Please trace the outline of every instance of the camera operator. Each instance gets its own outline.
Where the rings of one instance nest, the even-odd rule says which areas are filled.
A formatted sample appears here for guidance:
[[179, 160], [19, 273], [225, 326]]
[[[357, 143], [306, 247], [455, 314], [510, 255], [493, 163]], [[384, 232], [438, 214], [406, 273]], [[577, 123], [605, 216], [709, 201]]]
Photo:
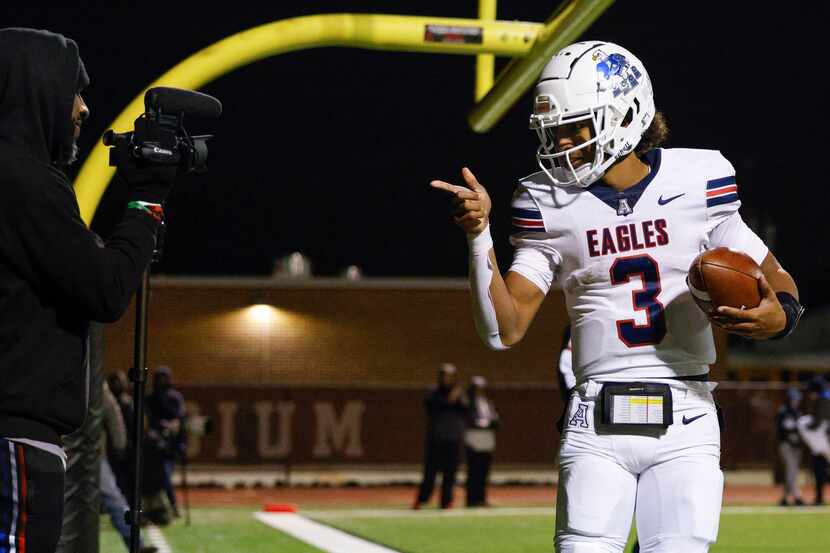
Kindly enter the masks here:
[[163, 203], [176, 176], [176, 167], [152, 166], [126, 160], [118, 169], [128, 185], [128, 208], [107, 242], [90, 231], [82, 221], [74, 192], [63, 170], [77, 158], [76, 140], [89, 111], [80, 94], [89, 82], [75, 42], [52, 32], [16, 28], [0, 29], [0, 188], [3, 192], [3, 207], [0, 211], [0, 459], [0, 512], [8, 514], [0, 518], [0, 549], [12, 544], [31, 553], [53, 553], [60, 535], [64, 492], [65, 457], [60, 438], [80, 427], [86, 413], [88, 361], [88, 330], [90, 321], [112, 322], [123, 314], [152, 256]]
[[163, 466], [163, 483], [164, 489], [175, 517], [179, 517], [178, 505], [172, 482], [172, 477], [176, 462], [185, 453], [186, 445], [185, 418], [185, 406], [182, 394], [173, 387], [172, 374], [169, 367], [161, 366], [154, 371], [152, 392], [147, 398], [147, 405], [149, 424], [149, 431], [161, 437], [165, 445], [160, 453]]

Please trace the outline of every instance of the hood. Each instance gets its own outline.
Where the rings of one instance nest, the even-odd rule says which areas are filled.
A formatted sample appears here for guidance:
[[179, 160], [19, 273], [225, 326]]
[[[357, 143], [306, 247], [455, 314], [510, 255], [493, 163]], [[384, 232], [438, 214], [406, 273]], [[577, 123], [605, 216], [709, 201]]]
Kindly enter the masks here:
[[60, 165], [67, 163], [71, 156], [74, 130], [72, 122], [72, 112], [75, 94], [88, 85], [89, 79], [79, 55], [77, 44], [61, 35], [47, 31], [19, 28], [0, 28], [0, 140], [19, 147], [40, 161]]

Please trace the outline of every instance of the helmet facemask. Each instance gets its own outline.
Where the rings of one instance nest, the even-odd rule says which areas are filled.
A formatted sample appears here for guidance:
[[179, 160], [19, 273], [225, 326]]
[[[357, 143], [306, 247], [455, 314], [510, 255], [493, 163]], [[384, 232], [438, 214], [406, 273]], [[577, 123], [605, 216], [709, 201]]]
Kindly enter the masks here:
[[[540, 167], [556, 186], [565, 187], [575, 186], [588, 187], [594, 179], [590, 179], [604, 159], [601, 133], [603, 114], [601, 110], [591, 109], [586, 112], [565, 116], [556, 108], [554, 98], [540, 95], [537, 99], [534, 113], [531, 117], [530, 128], [535, 131], [540, 142], [537, 152], [537, 159]], [[560, 149], [559, 138], [556, 131], [561, 126], [578, 124], [585, 121], [590, 129], [590, 138], [575, 144], [564, 151]], [[576, 168], [571, 156], [579, 151], [583, 163]], [[588, 154], [593, 148], [593, 160]], [[546, 111], [546, 103], [551, 108]]]

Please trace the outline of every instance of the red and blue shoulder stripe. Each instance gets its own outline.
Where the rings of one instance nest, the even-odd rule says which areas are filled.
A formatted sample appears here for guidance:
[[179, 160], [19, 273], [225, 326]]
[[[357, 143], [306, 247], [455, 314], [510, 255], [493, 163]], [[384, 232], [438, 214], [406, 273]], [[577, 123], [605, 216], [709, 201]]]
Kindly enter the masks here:
[[724, 177], [707, 181], [706, 194], [707, 207], [711, 207], [734, 202], [738, 200], [738, 190], [735, 175]]
[[545, 227], [541, 212], [536, 210], [512, 207], [512, 224], [514, 232], [545, 232]]

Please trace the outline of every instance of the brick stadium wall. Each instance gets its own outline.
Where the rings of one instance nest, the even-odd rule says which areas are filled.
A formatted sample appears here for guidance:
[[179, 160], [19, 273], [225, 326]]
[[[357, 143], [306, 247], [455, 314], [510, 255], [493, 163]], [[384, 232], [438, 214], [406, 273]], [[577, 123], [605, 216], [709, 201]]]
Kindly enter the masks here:
[[[159, 278], [153, 280], [149, 311], [148, 357], [150, 366], [168, 365], [173, 369], [176, 382], [182, 385], [243, 386], [264, 386], [346, 384], [432, 383], [440, 363], [449, 361], [457, 364], [463, 378], [479, 373], [493, 382], [554, 382], [561, 333], [568, 320], [560, 293], [551, 294], [523, 343], [507, 352], [492, 353], [482, 345], [473, 326], [468, 292], [464, 281], [447, 281], [440, 287], [419, 287], [418, 282], [400, 284], [386, 282], [328, 288], [326, 281], [295, 287], [278, 281], [256, 280], [215, 281]], [[134, 316], [131, 310], [121, 321], [107, 328], [105, 364], [106, 370], [126, 369], [132, 365]]]
[[[272, 388], [184, 388], [189, 410], [214, 419], [214, 432], [204, 437], [191, 440], [189, 455], [194, 462], [241, 464], [251, 463], [310, 464], [415, 464], [422, 461], [426, 420], [423, 405], [426, 389], [406, 388]], [[555, 428], [555, 421], [561, 411], [559, 392], [551, 387], [545, 390], [514, 389], [496, 390], [491, 394], [506, 430], [498, 434], [498, 460], [503, 463], [552, 465], [555, 460], [559, 435]]]
[[[180, 279], [154, 278], [150, 300], [148, 356], [150, 366], [167, 365], [173, 368], [175, 381], [191, 403], [191, 411], [211, 415], [217, 422], [217, 433], [192, 443], [194, 461], [229, 463], [292, 462], [417, 463], [421, 459], [424, 423], [421, 402], [425, 389], [434, 382], [437, 367], [444, 361], [455, 362], [464, 380], [476, 373], [487, 377], [506, 425], [499, 438], [499, 462], [546, 464], [554, 461], [559, 438], [553, 426], [561, 408], [555, 373], [561, 332], [567, 321], [561, 294], [551, 293], [522, 344], [505, 352], [491, 352], [482, 346], [471, 320], [468, 292], [464, 281], [370, 281], [350, 284], [331, 280], [303, 281]], [[774, 411], [763, 411], [775, 402], [758, 395], [723, 391], [720, 396], [732, 421], [724, 445], [727, 467], [766, 463]], [[106, 330], [105, 370], [128, 369], [133, 359], [133, 312]]]

